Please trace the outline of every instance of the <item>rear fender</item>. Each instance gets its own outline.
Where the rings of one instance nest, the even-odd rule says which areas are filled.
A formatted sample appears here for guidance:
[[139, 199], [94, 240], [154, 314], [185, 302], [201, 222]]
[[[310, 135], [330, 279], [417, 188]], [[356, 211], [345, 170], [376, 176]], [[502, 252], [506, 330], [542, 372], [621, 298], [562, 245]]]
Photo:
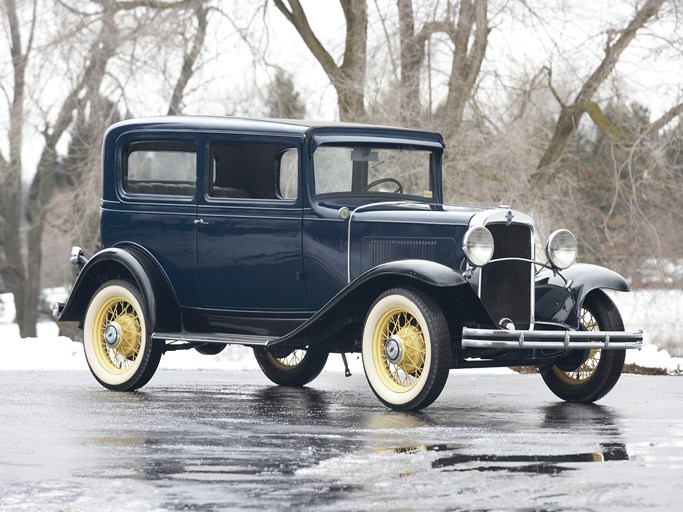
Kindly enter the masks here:
[[103, 249], [90, 258], [80, 272], [69, 296], [57, 319], [59, 321], [77, 321], [82, 324], [89, 302], [98, 288], [104, 283], [113, 279], [129, 279], [136, 285], [145, 298], [150, 333], [160, 328], [176, 330], [180, 330], [180, 317], [178, 303], [168, 280], [152, 257], [143, 250], [134, 246]]
[[549, 270], [543, 270], [537, 275], [535, 288], [536, 298], [535, 310], [536, 322], [556, 324], [574, 329], [579, 329], [579, 313], [586, 298], [591, 291], [598, 289], [608, 289], [625, 292], [630, 291], [630, 287], [625, 279], [616, 272], [600, 266], [588, 264], [576, 264], [560, 273], [569, 284], [568, 288], [563, 279]]

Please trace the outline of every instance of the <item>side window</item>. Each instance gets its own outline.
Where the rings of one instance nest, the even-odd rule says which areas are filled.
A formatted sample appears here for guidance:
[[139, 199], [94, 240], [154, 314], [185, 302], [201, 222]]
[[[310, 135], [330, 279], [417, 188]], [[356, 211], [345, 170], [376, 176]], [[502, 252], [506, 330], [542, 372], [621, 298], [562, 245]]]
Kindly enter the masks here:
[[123, 190], [131, 194], [186, 196], [193, 196], [196, 188], [196, 149], [194, 144], [183, 142], [140, 142], [128, 145], [124, 157], [123, 180]]
[[281, 198], [293, 200], [297, 198], [298, 190], [298, 150], [294, 148], [286, 149], [279, 157], [278, 190], [278, 194]]
[[242, 199], [246, 198], [267, 199], [296, 199], [298, 191], [298, 150], [289, 144], [249, 142], [217, 142], [210, 145], [211, 181], [208, 192], [209, 197], [219, 199]]

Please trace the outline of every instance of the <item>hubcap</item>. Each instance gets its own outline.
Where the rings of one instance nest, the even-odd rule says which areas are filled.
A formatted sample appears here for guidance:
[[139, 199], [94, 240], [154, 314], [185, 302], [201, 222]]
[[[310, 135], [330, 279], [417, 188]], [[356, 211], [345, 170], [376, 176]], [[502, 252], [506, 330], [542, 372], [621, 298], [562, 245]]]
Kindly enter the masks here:
[[116, 322], [112, 322], [107, 325], [104, 330], [104, 340], [108, 347], [113, 349], [117, 347], [121, 340], [121, 328]]
[[388, 362], [392, 364], [398, 364], [401, 359], [403, 355], [403, 344], [401, 339], [397, 336], [391, 336], [387, 341], [384, 348], [386, 357]]

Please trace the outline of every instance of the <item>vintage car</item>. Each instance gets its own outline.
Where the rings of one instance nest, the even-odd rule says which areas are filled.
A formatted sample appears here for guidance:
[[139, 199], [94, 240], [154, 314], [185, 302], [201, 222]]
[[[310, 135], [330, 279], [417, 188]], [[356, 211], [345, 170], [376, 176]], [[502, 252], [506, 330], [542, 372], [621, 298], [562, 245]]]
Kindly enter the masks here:
[[321, 373], [330, 353], [346, 354], [359, 351], [368, 383], [381, 402], [395, 410], [418, 410], [432, 403], [443, 389], [451, 368], [536, 366], [550, 390], [563, 400], [590, 403], [608, 394], [621, 375], [626, 350], [642, 347], [642, 332], [625, 332], [619, 312], [603, 289], [629, 291], [629, 284], [615, 272], [593, 265], [575, 263], [578, 242], [568, 230], [557, 230], [548, 238], [543, 259], [537, 257], [533, 219], [505, 205], [491, 208], [444, 205], [442, 187], [443, 138], [437, 133], [368, 125], [211, 117], [167, 117], [118, 122], [104, 136], [101, 214], [101, 250], [88, 259], [74, 246], [70, 260], [81, 269], [67, 301], [54, 305], [57, 319], [81, 323], [85, 355], [93, 376], [106, 388], [123, 391], [138, 389], [151, 379], [165, 351], [189, 349], [215, 355], [228, 344], [249, 345], [267, 378], [282, 386], [304, 386]]

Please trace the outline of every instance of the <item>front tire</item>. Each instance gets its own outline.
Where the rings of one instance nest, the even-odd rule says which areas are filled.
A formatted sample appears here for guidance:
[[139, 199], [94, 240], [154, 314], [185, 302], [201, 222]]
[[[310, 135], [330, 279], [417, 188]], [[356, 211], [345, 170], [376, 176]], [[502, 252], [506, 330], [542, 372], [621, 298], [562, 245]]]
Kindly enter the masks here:
[[418, 410], [430, 405], [440, 394], [446, 383], [452, 358], [452, 350], [448, 326], [440, 307], [425, 293], [416, 289], [394, 288], [381, 294], [372, 306], [366, 318], [362, 340], [362, 359], [367, 380], [378, 399], [391, 409], [404, 411]]
[[87, 308], [83, 327], [84, 349], [87, 362], [92, 374], [100, 384], [109, 389], [119, 391], [130, 391], [140, 388], [148, 382], [154, 374], [159, 364], [163, 349], [163, 344], [153, 342], [149, 333], [149, 326], [145, 301], [139, 290], [127, 280], [112, 280], [101, 286], [93, 296]]
[[282, 386], [299, 387], [306, 385], [317, 377], [323, 369], [329, 356], [327, 352], [313, 350], [297, 349], [278, 357], [270, 352], [260, 349], [254, 348], [254, 354], [261, 369], [268, 379], [277, 384]]
[[[550, 366], [541, 369], [541, 375], [546, 384], [553, 393], [560, 398], [569, 402], [586, 403], [592, 403], [605, 396], [614, 386], [619, 379], [624, 366], [625, 350], [611, 350], [591, 349], [586, 351], [578, 361], [571, 362], [572, 355]], [[624, 331], [623, 321], [617, 308], [611, 300], [604, 292], [598, 290], [591, 293], [586, 299], [581, 311], [581, 329], [589, 331]]]

